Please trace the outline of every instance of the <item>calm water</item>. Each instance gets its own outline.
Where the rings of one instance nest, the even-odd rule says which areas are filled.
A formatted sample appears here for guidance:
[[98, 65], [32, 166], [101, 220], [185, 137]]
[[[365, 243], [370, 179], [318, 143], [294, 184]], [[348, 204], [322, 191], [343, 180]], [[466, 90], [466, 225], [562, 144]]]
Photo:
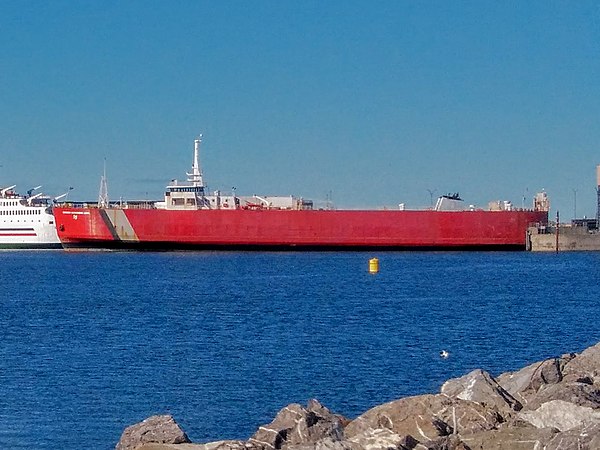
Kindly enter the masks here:
[[[436, 392], [445, 380], [481, 367], [496, 375], [548, 357], [581, 350], [600, 341], [598, 286], [600, 275], [600, 254], [462, 253], [378, 253], [381, 271], [376, 275], [367, 274], [370, 253], [68, 253], [56, 252], [0, 252], [0, 449], [113, 449], [124, 427], [154, 414], [171, 413], [194, 441], [249, 437], [260, 424], [268, 423], [285, 404], [316, 398], [336, 412], [352, 418], [376, 404], [409, 395]], [[446, 361], [437, 355], [443, 348], [451, 352]]]

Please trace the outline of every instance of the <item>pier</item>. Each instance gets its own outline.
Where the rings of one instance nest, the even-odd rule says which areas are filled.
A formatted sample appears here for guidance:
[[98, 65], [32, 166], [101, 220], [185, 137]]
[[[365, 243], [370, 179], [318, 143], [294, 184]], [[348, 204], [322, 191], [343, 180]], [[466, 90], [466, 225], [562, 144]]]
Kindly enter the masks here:
[[527, 232], [527, 239], [526, 243], [528, 251], [545, 252], [576, 251], [600, 251], [600, 234], [593, 219], [593, 223], [584, 221], [574, 221], [569, 224], [550, 224], [545, 227], [530, 227]]

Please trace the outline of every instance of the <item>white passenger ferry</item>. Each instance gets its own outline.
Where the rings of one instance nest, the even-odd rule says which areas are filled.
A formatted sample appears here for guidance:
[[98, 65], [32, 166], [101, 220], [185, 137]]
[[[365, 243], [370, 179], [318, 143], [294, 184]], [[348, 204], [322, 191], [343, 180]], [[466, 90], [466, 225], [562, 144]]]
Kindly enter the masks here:
[[52, 208], [54, 199], [41, 193], [33, 194], [39, 187], [29, 190], [25, 196], [17, 194], [14, 190], [15, 185], [0, 189], [0, 249], [33, 249], [62, 248], [58, 237]]

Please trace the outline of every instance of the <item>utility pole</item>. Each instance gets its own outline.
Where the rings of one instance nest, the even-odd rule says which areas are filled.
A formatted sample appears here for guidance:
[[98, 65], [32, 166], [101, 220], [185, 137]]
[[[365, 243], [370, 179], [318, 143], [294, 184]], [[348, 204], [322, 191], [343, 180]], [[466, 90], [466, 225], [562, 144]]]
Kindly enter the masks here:
[[525, 210], [525, 206], [528, 195], [528, 187], [525, 187], [525, 189], [522, 196], [522, 207], [521, 209]]
[[596, 220], [596, 229], [600, 229], [600, 166], [599, 164], [596, 168], [597, 176], [597, 183], [596, 187], [597, 197]]
[[573, 218], [576, 219], [577, 217], [577, 189], [571, 189], [573, 190], [574, 198], [574, 213]]
[[436, 191], [436, 189], [427, 189], [430, 195], [430, 206], [433, 207], [433, 196]]
[[556, 218], [556, 253], [560, 252], [559, 251], [559, 212], [557, 209]]

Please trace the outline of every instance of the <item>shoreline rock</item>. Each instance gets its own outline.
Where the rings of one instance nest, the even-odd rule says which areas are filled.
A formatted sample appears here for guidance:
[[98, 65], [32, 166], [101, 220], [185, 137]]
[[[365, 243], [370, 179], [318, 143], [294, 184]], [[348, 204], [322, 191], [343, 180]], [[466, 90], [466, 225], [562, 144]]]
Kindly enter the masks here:
[[191, 443], [186, 434], [170, 415], [156, 415], [148, 418], [137, 424], [131, 425], [125, 429], [117, 445], [115, 450], [134, 450], [146, 443], [161, 444], [174, 444]]
[[541, 361], [514, 372], [508, 372], [495, 377], [482, 370], [475, 370], [461, 377], [448, 380], [441, 386], [440, 393], [401, 398], [372, 408], [352, 420], [331, 411], [316, 400], [310, 400], [306, 406], [291, 404], [281, 409], [271, 423], [263, 425], [247, 440], [219, 441], [200, 444], [190, 442], [185, 433], [171, 416], [154, 416], [125, 429], [115, 450], [399, 450], [600, 450], [600, 342], [578, 354], [572, 353]]

